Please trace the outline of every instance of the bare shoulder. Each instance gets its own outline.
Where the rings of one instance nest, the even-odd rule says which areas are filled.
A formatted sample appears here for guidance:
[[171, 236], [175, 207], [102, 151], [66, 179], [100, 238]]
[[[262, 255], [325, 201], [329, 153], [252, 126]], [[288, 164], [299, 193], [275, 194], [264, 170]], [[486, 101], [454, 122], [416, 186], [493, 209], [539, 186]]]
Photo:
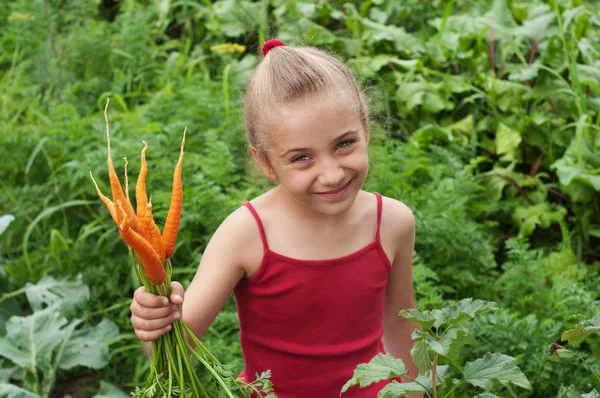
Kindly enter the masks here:
[[383, 196], [382, 198], [383, 202], [382, 211], [382, 228], [384, 223], [394, 231], [402, 233], [402, 231], [411, 233], [410, 232], [414, 231], [415, 225], [415, 219], [412, 210], [405, 204], [399, 200]]
[[235, 210], [223, 221], [214, 234], [209, 244], [211, 251], [216, 250], [223, 256], [229, 257], [230, 263], [242, 268], [246, 274], [252, 274], [253, 269], [258, 267], [262, 259], [262, 244], [260, 235], [256, 221], [249, 209], [244, 206], [241, 206]]
[[413, 213], [409, 207], [401, 201], [387, 197], [382, 197], [383, 201], [382, 210], [381, 233], [382, 244], [386, 252], [390, 254], [390, 260], [393, 264], [395, 258], [400, 252], [413, 250], [415, 229], [415, 218]]

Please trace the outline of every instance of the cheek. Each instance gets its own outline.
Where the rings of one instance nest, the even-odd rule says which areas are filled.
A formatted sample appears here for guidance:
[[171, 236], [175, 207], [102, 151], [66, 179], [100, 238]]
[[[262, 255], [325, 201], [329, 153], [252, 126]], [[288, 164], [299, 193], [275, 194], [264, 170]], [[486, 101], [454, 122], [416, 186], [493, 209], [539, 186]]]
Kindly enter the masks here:
[[285, 172], [283, 180], [286, 186], [288, 186], [291, 190], [304, 189], [308, 188], [313, 183], [314, 179], [313, 173], [309, 170], [289, 170]]

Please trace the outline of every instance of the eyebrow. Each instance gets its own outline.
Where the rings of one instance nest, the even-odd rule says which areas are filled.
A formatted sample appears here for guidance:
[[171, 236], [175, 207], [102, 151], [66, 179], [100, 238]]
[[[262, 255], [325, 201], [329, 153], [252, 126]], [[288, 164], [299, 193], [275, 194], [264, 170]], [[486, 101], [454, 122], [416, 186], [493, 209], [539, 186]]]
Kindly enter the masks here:
[[[301, 147], [303, 148], [292, 148], [285, 151], [281, 154], [280, 153], [279, 157], [282, 158], [291, 153], [296, 152], [305, 152], [309, 150], [311, 148], [305, 147]], [[349, 136], [358, 134], [359, 130], [355, 129], [354, 130], [350, 130], [333, 139], [331, 143], [336, 142], [341, 140]]]

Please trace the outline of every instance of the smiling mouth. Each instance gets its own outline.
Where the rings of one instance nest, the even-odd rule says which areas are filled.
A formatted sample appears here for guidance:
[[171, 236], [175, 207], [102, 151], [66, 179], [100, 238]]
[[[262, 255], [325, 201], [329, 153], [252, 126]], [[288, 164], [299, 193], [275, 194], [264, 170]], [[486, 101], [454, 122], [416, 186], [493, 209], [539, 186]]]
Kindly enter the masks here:
[[334, 190], [323, 192], [317, 192], [317, 194], [334, 194], [338, 193], [342, 191], [350, 184], [353, 179], [351, 179], [345, 184], [339, 188], [338, 188]]

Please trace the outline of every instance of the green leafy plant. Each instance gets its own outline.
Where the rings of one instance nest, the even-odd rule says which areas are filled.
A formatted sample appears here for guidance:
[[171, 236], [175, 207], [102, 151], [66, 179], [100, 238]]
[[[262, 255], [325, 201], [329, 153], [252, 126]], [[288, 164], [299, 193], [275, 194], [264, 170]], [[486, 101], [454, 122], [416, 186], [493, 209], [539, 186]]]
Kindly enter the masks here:
[[[580, 315], [575, 317], [579, 321], [574, 328], [563, 332], [560, 340], [568, 342], [569, 345], [576, 347], [589, 338], [593, 336], [600, 337], [600, 315], [596, 315], [590, 319], [586, 319]], [[548, 356], [553, 360], [576, 360], [581, 362], [589, 372], [590, 376], [594, 378], [597, 385], [600, 381], [600, 377], [598, 373], [586, 360], [583, 356], [574, 349], [568, 349], [558, 344], [553, 343], [549, 351]], [[579, 394], [574, 385], [567, 387], [562, 387], [558, 394], [558, 398], [582, 397], [598, 397], [600, 395], [595, 388], [587, 394]]]
[[[404, 363], [388, 354], [379, 354], [367, 364], [358, 365], [352, 378], [342, 388], [342, 393], [352, 386], [357, 385], [364, 387], [379, 381], [397, 377], [403, 377], [411, 381], [406, 383], [390, 382], [378, 393], [378, 397], [398, 397], [408, 394], [422, 394], [434, 398], [451, 396], [453, 391], [469, 384], [487, 391], [492, 390], [494, 380], [505, 386], [512, 384], [527, 389], [532, 389], [529, 381], [515, 363], [515, 358], [503, 354], [487, 353], [484, 357], [461, 364], [460, 359], [460, 352], [463, 346], [475, 344], [475, 339], [464, 323], [480, 313], [498, 309], [497, 305], [492, 302], [469, 299], [461, 300], [455, 304], [439, 309], [428, 311], [420, 311], [416, 310], [402, 311], [400, 315], [419, 324], [422, 329], [413, 331], [414, 344], [411, 353], [412, 359], [419, 369], [419, 376], [415, 379], [408, 378]], [[488, 393], [480, 396], [497, 397]], [[448, 364], [442, 365], [442, 359]]]
[[[98, 325], [86, 324], [83, 319], [70, 319], [64, 314], [71, 314], [89, 298], [89, 289], [80, 278], [74, 281], [65, 279], [57, 280], [51, 277], [46, 277], [36, 284], [30, 284], [14, 293], [25, 294], [34, 313], [26, 316], [12, 316], [5, 324], [6, 334], [0, 338], [0, 351], [3, 357], [9, 360], [14, 366], [2, 369], [4, 376], [0, 378], [0, 395], [50, 397], [59, 371], [68, 371], [80, 366], [99, 370], [108, 364], [108, 343], [120, 333], [114, 322], [105, 317]], [[23, 382], [23, 388], [8, 384], [10, 377], [18, 377]], [[7, 294], [2, 297], [1, 302], [17, 294]]]

